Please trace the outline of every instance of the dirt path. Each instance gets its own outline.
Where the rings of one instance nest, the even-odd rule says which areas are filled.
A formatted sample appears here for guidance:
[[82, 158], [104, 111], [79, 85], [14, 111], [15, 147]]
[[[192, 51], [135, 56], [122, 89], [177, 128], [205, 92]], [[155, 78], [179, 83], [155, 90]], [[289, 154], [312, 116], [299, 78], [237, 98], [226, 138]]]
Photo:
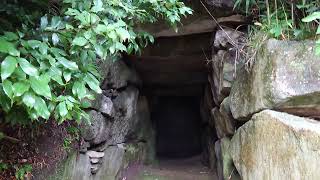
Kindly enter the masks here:
[[200, 162], [200, 156], [190, 158], [186, 159], [164, 159], [160, 160], [158, 164], [156, 165], [133, 167], [127, 171], [126, 175], [121, 180], [217, 180], [216, 175], [212, 172]]

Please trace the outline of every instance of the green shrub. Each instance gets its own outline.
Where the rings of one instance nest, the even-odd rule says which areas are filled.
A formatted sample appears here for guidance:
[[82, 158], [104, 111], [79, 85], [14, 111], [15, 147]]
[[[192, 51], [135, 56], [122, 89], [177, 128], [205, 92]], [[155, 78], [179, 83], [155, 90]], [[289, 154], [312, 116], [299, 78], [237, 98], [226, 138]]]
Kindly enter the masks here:
[[3, 25], [0, 29], [1, 34], [0, 39], [1, 78], [0, 89], [0, 105], [5, 113], [6, 123], [17, 124], [29, 124], [30, 120], [37, 121], [44, 119], [54, 118], [60, 123], [66, 120], [75, 120], [79, 122], [83, 119], [88, 119], [83, 109], [90, 106], [85, 99], [93, 99], [95, 93], [101, 93], [100, 84], [100, 78], [96, 65], [97, 59], [104, 60], [108, 57], [115, 56], [121, 52], [131, 53], [136, 52], [149, 43], [154, 41], [152, 36], [148, 33], [135, 31], [134, 27], [138, 24], [153, 23], [159, 19], [164, 19], [175, 28], [182, 15], [192, 14], [192, 10], [184, 5], [180, 0], [69, 0], [57, 1], [35, 0], [4, 0], [3, 5], [0, 9], [0, 21]]
[[315, 13], [319, 13], [319, 9], [320, 3], [318, 0], [297, 0], [293, 1], [281, 0], [276, 0], [272, 1], [268, 0], [236, 0], [235, 7], [239, 9], [244, 11], [248, 15], [253, 16], [255, 23], [259, 28], [259, 29], [268, 33], [270, 37], [281, 39], [295, 39], [299, 40], [313, 37], [316, 35], [316, 31], [317, 27], [315, 23], [311, 23], [310, 20], [308, 24], [301, 20], [310, 14]]
[[[255, 31], [261, 31], [266, 33], [268, 37], [273, 38], [285, 40], [295, 40], [314, 39], [318, 39], [320, 31], [319, 23], [320, 15], [320, 1], [316, 0], [296, 0], [292, 1], [282, 0], [236, 0], [235, 4], [235, 8], [237, 8], [253, 18], [254, 20], [255, 27], [250, 28], [250, 30]], [[316, 48], [316, 54], [320, 56], [320, 41], [318, 40]]]

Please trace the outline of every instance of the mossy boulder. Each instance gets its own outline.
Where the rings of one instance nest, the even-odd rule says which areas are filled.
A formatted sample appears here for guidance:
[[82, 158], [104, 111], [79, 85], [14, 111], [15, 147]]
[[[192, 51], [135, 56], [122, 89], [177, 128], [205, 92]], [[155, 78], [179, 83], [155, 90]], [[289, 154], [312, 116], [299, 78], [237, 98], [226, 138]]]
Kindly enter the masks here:
[[250, 180], [287, 179], [305, 180], [312, 179], [320, 179], [320, 173], [319, 169], [320, 163], [320, 122], [313, 120], [271, 110], [265, 110], [254, 115], [251, 120], [247, 122], [237, 130], [231, 141], [230, 150], [233, 161], [242, 179]]
[[256, 58], [251, 70], [247, 71], [243, 69], [238, 75], [232, 87], [230, 97], [230, 106], [232, 114], [236, 119], [243, 120], [248, 120], [253, 114], [265, 109], [275, 109], [302, 116], [315, 117], [320, 117], [320, 56], [315, 55], [315, 41], [281, 41], [272, 39], [266, 41], [259, 50]]
[[233, 163], [233, 161], [230, 152], [230, 145], [231, 143], [230, 138], [226, 137], [222, 138], [215, 142], [215, 151], [217, 159], [217, 171], [218, 179], [221, 180], [240, 180], [240, 177]]

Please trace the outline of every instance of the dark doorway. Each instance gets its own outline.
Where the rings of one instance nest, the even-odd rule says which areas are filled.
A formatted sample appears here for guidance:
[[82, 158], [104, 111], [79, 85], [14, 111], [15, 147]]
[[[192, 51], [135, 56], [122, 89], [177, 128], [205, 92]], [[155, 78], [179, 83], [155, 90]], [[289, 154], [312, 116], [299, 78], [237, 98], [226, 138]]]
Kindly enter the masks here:
[[192, 156], [201, 153], [201, 122], [199, 108], [200, 99], [196, 97], [184, 96], [180, 97], [174, 96], [163, 96], [157, 98], [157, 103], [154, 104], [153, 108], [153, 112], [151, 117], [155, 124], [156, 128], [156, 149], [158, 157], [167, 158], [179, 158]]

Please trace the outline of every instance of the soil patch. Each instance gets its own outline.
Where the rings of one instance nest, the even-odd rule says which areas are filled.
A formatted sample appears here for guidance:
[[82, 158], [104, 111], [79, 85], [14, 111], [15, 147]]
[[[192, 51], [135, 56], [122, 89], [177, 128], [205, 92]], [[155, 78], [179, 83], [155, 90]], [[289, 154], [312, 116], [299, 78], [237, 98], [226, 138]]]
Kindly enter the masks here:
[[[55, 122], [48, 121], [47, 123], [33, 127], [13, 127], [8, 125], [0, 124], [0, 132], [2, 132], [6, 135], [12, 138], [20, 140], [16, 142], [6, 138], [0, 141], [0, 162], [9, 166], [6, 170], [0, 171], [0, 180], [6, 180], [15, 179], [15, 172], [20, 168], [28, 164], [32, 165], [32, 171], [30, 174], [26, 175], [25, 179], [34, 179], [40, 174], [50, 174], [56, 167], [67, 155], [67, 148], [63, 146], [66, 141], [66, 137], [70, 136], [66, 128], [72, 126], [66, 122], [67, 123], [58, 126]], [[73, 143], [68, 146], [70, 149], [77, 148], [77, 143]]]

